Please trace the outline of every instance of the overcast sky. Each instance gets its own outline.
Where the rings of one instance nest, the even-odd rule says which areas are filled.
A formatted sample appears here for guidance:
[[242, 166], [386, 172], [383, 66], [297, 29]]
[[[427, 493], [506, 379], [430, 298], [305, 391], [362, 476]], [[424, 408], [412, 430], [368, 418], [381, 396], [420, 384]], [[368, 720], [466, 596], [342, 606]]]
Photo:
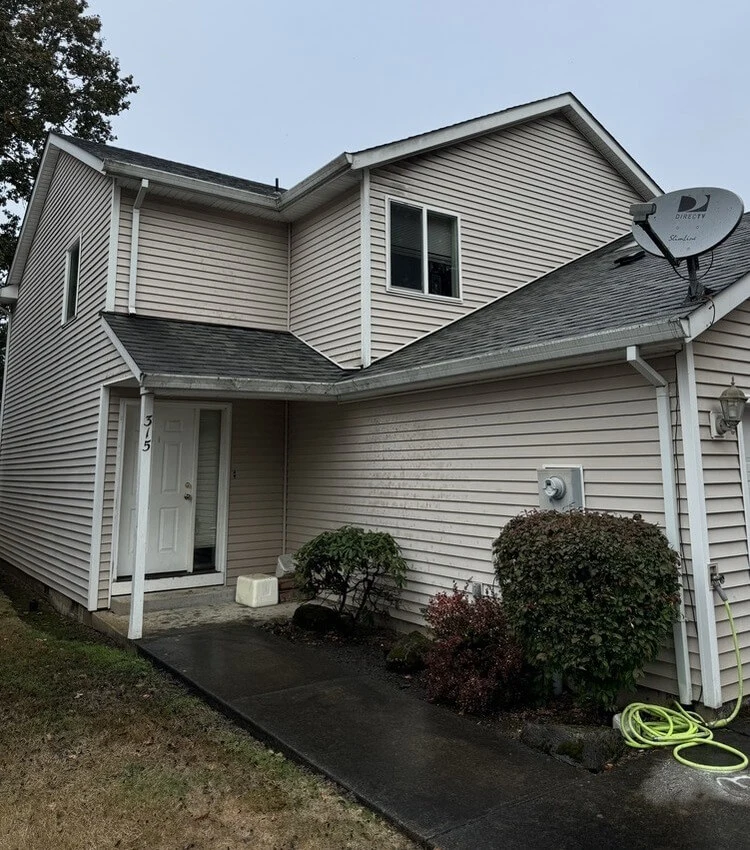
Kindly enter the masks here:
[[750, 209], [750, 116], [747, 75], [750, 4], [741, 0], [620, 2], [584, 0], [515, 0], [511, 2], [372, 0], [368, 2], [219, 0], [90, 0], [90, 9], [101, 16], [106, 45], [141, 87], [129, 110], [113, 122], [121, 146], [258, 180], [290, 186], [342, 151], [361, 149], [570, 89], [665, 190], [715, 184], [738, 192]]

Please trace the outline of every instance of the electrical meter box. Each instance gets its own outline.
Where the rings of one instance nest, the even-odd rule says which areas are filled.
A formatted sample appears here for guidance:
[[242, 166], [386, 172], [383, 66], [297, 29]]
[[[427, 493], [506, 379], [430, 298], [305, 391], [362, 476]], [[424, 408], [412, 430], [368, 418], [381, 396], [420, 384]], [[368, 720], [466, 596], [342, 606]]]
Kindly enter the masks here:
[[584, 508], [583, 473], [581, 467], [550, 467], [538, 471], [538, 477], [540, 508], [546, 510], [566, 511]]

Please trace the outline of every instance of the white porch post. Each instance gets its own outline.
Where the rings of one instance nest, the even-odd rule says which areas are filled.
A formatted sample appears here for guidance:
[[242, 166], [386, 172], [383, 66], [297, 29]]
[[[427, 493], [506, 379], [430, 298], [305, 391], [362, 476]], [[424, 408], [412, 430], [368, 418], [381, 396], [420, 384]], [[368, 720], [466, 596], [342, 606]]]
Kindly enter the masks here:
[[131, 586], [131, 600], [128, 639], [135, 640], [142, 638], [145, 579], [148, 532], [150, 492], [154, 403], [154, 394], [142, 387], [140, 401], [140, 429], [138, 461], [137, 512], [135, 560]]

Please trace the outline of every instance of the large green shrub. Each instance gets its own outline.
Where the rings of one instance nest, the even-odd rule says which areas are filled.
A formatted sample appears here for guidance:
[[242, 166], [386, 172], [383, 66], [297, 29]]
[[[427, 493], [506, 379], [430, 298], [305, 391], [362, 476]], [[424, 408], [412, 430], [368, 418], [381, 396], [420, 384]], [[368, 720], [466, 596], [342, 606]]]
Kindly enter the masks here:
[[383, 612], [396, 603], [406, 578], [406, 563], [394, 538], [386, 532], [367, 531], [354, 526], [344, 526], [336, 530], [323, 532], [301, 547], [296, 554], [296, 582], [303, 592], [334, 602], [339, 613], [350, 612], [355, 622], [371, 618], [376, 612]]
[[509, 623], [523, 644], [529, 661], [550, 677], [561, 675], [583, 699], [590, 699], [605, 707], [613, 706], [618, 691], [633, 689], [638, 675], [644, 665], [655, 658], [676, 617], [678, 583], [677, 556], [658, 527], [641, 520], [591, 512], [566, 512], [542, 511], [517, 516], [507, 524], [493, 545], [494, 565]]

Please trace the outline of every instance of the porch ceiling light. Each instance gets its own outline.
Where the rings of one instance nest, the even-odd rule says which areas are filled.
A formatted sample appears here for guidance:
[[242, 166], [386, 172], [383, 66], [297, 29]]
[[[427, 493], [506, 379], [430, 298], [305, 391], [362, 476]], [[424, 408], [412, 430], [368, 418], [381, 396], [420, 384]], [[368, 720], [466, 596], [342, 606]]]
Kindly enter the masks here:
[[737, 426], [742, 419], [747, 399], [745, 393], [735, 385], [734, 378], [732, 378], [731, 385], [721, 393], [719, 400], [721, 407], [721, 415], [716, 418], [716, 429], [719, 435], [723, 436], [729, 431], [736, 432]]

